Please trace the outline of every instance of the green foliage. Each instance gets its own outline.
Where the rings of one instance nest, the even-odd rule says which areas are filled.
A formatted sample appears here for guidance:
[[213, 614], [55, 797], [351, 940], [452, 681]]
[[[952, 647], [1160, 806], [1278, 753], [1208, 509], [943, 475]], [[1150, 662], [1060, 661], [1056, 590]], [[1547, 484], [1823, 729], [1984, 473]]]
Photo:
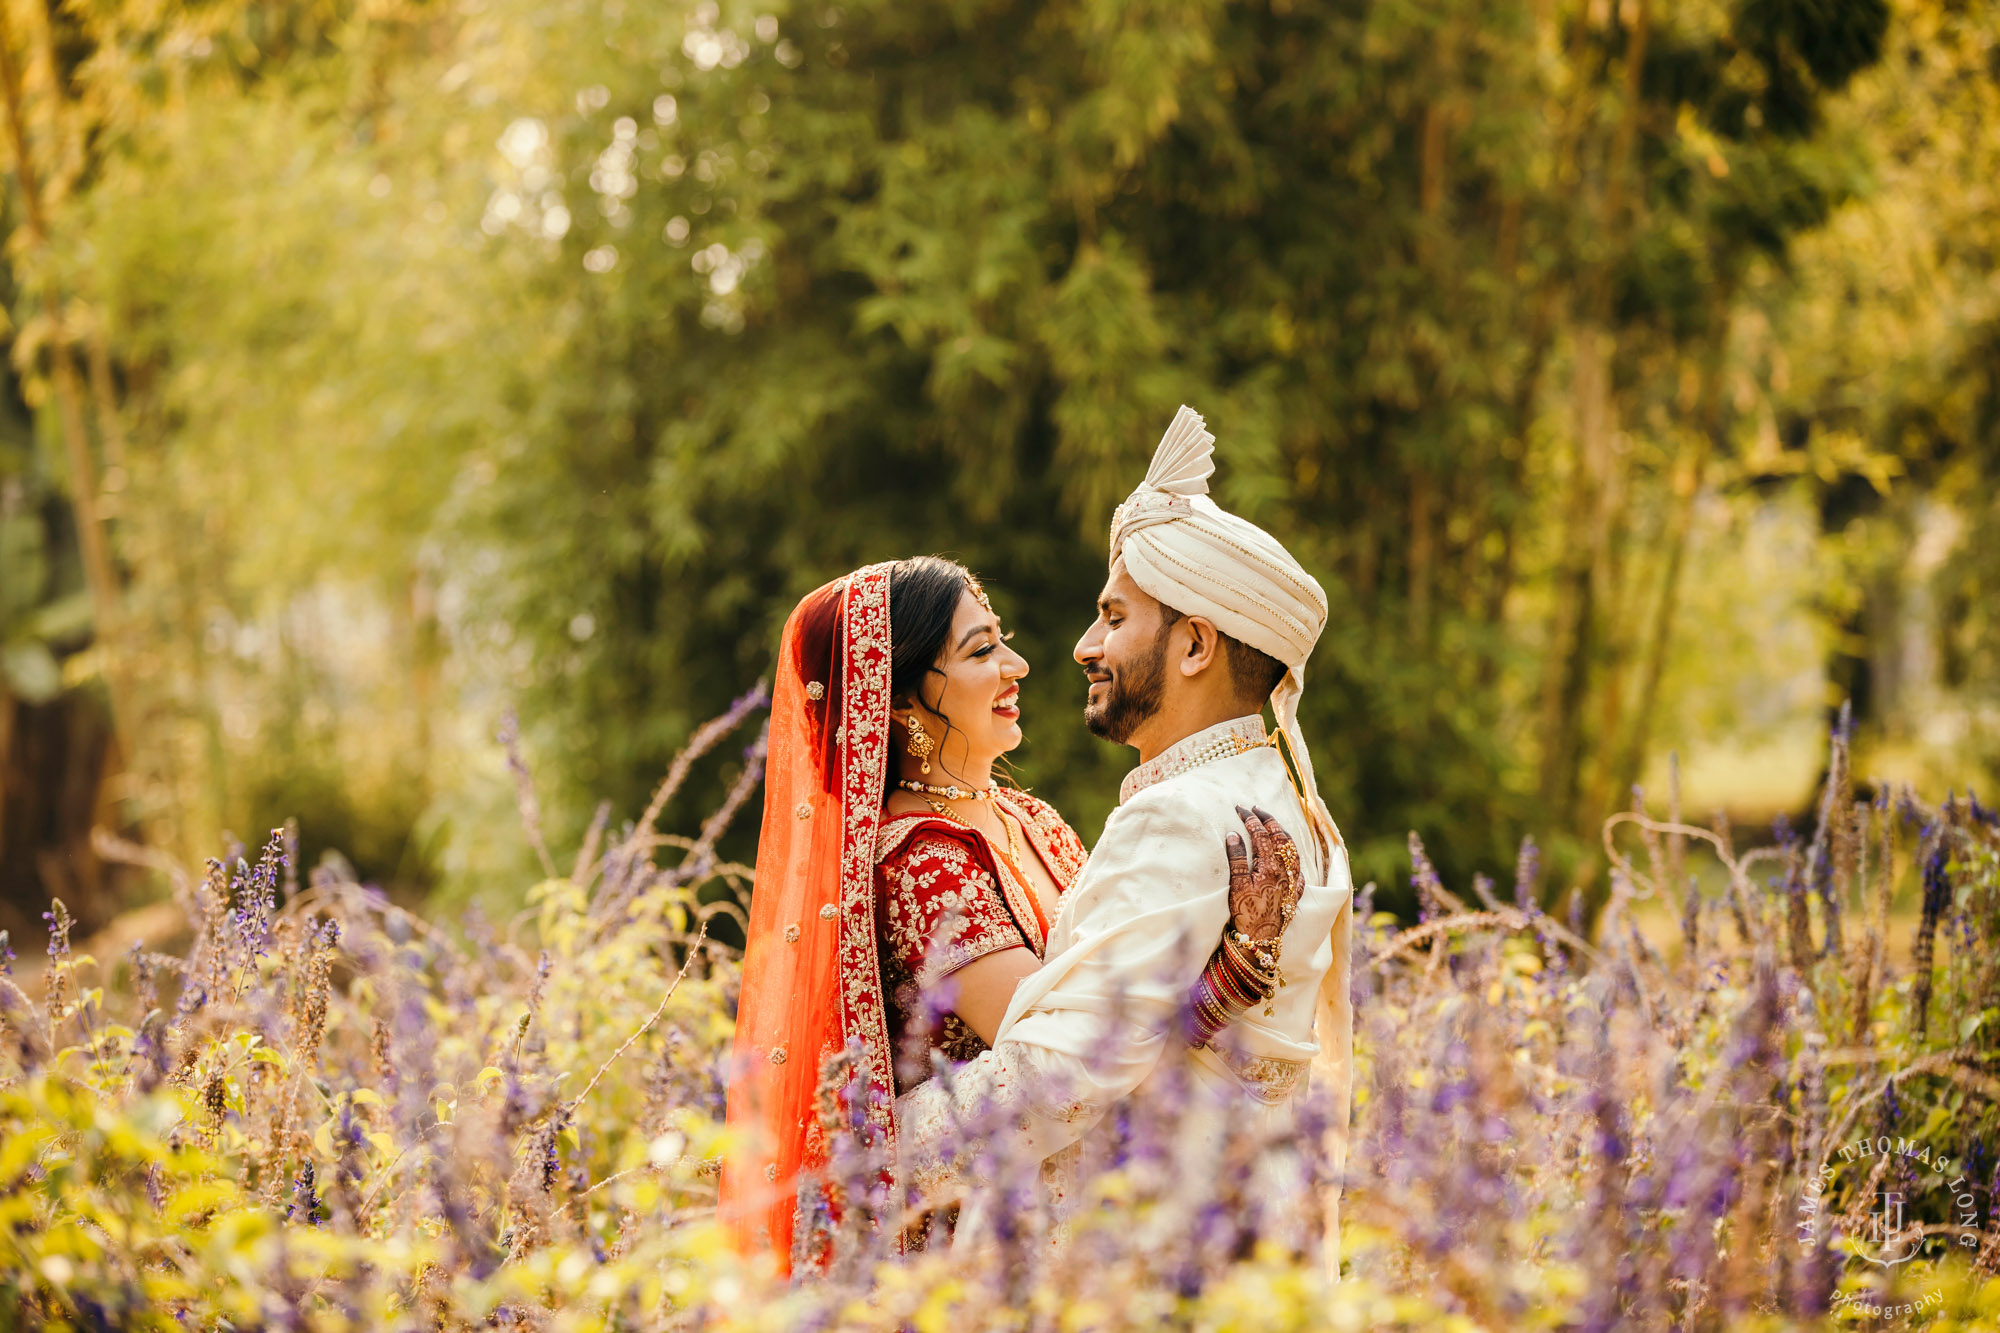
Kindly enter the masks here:
[[[135, 951], [119, 971], [68, 951], [63, 908], [39, 1006], [0, 975], [0, 1300], [15, 1326], [354, 1330], [390, 1327], [988, 1329], [1023, 1327], [1256, 1329], [1645, 1328], [1846, 1328], [1850, 1315], [1827, 1302], [1920, 1303], [1913, 1327], [1980, 1330], [2000, 1316], [2000, 1232], [1991, 1180], [2000, 1097], [1983, 1031], [2000, 1016], [2000, 828], [1976, 804], [1848, 803], [1839, 747], [1816, 840], [1705, 856], [1684, 826], [1625, 816], [1610, 908], [1590, 941], [1475, 884], [1479, 905], [1458, 900], [1411, 843], [1431, 920], [1413, 929], [1360, 905], [1354, 1130], [1343, 1199], [1343, 1281], [1276, 1241], [1217, 1246], [1209, 1235], [1148, 1236], [1166, 1172], [1143, 1151], [1076, 1186], [1088, 1200], [1065, 1247], [1040, 1253], [929, 1251], [787, 1284], [735, 1252], [712, 1216], [737, 955], [703, 932], [731, 907], [702, 904], [706, 888], [750, 873], [715, 857], [713, 843], [636, 828], [607, 847], [591, 837], [566, 875], [541, 880], [504, 929], [470, 918], [461, 938], [331, 874], [277, 898], [293, 851], [281, 830], [262, 859], [177, 886], [195, 935], [184, 955]], [[1896, 1267], [1848, 1259], [1826, 1224], [1861, 1242], [1878, 1180], [1905, 1192], [1912, 1219], [1938, 1224], [1922, 1256]], [[1928, 900], [1914, 967], [1882, 946], [1897, 885], [1922, 881]], [[1634, 926], [1651, 898], [1682, 912], [1682, 945], [1660, 953]], [[1887, 1147], [1819, 1191], [1817, 1168], [1861, 1140], [1922, 1148], [1921, 1162]]]
[[[865, 561], [941, 549], [982, 571], [1031, 662], [1021, 776], [1091, 830], [1127, 757], [1084, 736], [1067, 658], [1101, 576], [1103, 527], [1178, 402], [1200, 406], [1220, 434], [1219, 498], [1280, 534], [1330, 589], [1334, 619], [1312, 665], [1305, 724], [1364, 876], [1392, 877], [1406, 829], [1453, 827], [1447, 870], [1504, 861], [1519, 828], [1552, 821], [1563, 864], [1588, 861], [1588, 829], [1640, 779], [1671, 701], [1760, 659], [1689, 652], [1683, 568], [1724, 569], [1749, 520], [1707, 529], [1690, 516], [1711, 497], [1742, 513], [1781, 477], [1827, 502], [1835, 539], [1785, 611], [1837, 622], [1862, 602], [1832, 496], [1898, 479], [1929, 420], [1970, 442], [1957, 471], [1921, 472], [1922, 494], [1977, 516], [1990, 501], [1988, 248], [1947, 244], [1981, 231], [1992, 14], [1916, 0], [1413, 8], [1393, 0], [1109, 7], [1090, 3], [776, 6], [483, 0], [476, 9], [93, 5], [63, 15], [53, 50], [71, 83], [31, 82], [30, 129], [60, 183], [49, 270], [105, 330], [131, 450], [111, 527], [129, 576], [143, 815], [180, 835], [279, 819], [346, 787], [366, 871], [417, 880], [478, 856], [480, 742], [510, 702], [569, 784], [633, 805], [688, 728], [766, 668], [783, 614], [803, 591]], [[260, 740], [288, 734], [330, 763], [311, 780], [255, 771]], [[1870, 291], [1885, 251], [1955, 280]], [[1991, 656], [1970, 606], [1953, 663]], [[1841, 679], [1885, 734], [1903, 713]], [[20, 344], [24, 386], [42, 392], [38, 347]], [[1850, 334], [1892, 324], [1899, 353]], [[588, 808], [562, 806], [555, 826], [580, 831]], [[1918, 242], [1867, 230], [1900, 216]], [[1920, 523], [1877, 545], [1907, 553]]]
[[0, 567], [7, 570], [6, 582], [0, 585], [0, 682], [13, 697], [29, 704], [45, 703], [61, 692], [62, 680], [56, 653], [60, 647], [83, 636], [92, 620], [87, 595], [79, 591], [52, 598], [51, 545], [46, 518], [30, 507], [17, 481], [0, 507]]
[[9, 407], [0, 409], [0, 708], [11, 708], [11, 699], [30, 706], [49, 702], [63, 690], [61, 657], [88, 639], [92, 616], [67, 529], [68, 514], [29, 420]]

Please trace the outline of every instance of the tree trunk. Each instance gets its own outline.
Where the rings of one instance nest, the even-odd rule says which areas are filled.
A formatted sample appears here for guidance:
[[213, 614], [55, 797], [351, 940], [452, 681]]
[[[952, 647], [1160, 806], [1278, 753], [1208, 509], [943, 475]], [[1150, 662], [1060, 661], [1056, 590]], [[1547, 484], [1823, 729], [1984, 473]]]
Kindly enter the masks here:
[[1575, 336], [1575, 369], [1572, 389], [1576, 468], [1572, 476], [1566, 523], [1567, 540], [1559, 572], [1542, 696], [1543, 754], [1540, 787], [1543, 798], [1565, 822], [1594, 819], [1599, 812], [1577, 809], [1582, 737], [1580, 723], [1599, 637], [1598, 604], [1611, 596], [1610, 527], [1619, 492], [1614, 478], [1612, 368], [1617, 343], [1612, 326], [1612, 264], [1627, 227], [1627, 198], [1642, 97], [1641, 77], [1650, 27], [1649, 0], [1636, 0], [1624, 59], [1622, 107], [1598, 201], [1597, 218], [1600, 249], [1584, 282], [1581, 317]]
[[1542, 759], [1540, 790], [1543, 801], [1566, 817], [1575, 800], [1580, 730], [1578, 724], [1586, 692], [1595, 636], [1595, 595], [1598, 589], [1608, 455], [1609, 335], [1594, 323], [1586, 322], [1577, 329], [1572, 399], [1572, 425], [1575, 443], [1564, 529], [1566, 533], [1556, 581], [1556, 604], [1552, 618], [1542, 695]]
[[1434, 545], [1433, 480], [1427, 470], [1420, 469], [1411, 477], [1409, 506], [1410, 552], [1408, 615], [1408, 634], [1413, 647], [1422, 648], [1429, 640], [1432, 585], [1434, 577]]
[[1595, 538], [1600, 553], [1594, 568], [1594, 603], [1604, 609], [1595, 672], [1600, 682], [1598, 724], [1593, 735], [1595, 746], [1594, 783], [1589, 789], [1581, 813], [1585, 835], [1610, 812], [1628, 807], [1631, 784], [1616, 785], [1614, 772], [1617, 741], [1623, 725], [1625, 670], [1633, 638], [1625, 587], [1630, 481], [1625, 453], [1612, 442], [1618, 438], [1607, 430], [1607, 476]]
[[41, 187], [25, 125], [21, 71], [10, 14], [0, 4], [0, 95], [21, 198], [28, 247], [35, 257], [33, 273], [49, 326], [48, 340], [51, 377], [70, 476], [70, 500], [76, 516], [81, 557], [94, 611], [94, 639], [106, 647], [104, 676], [110, 696], [113, 735], [120, 754], [131, 754], [125, 728], [130, 720], [120, 675], [109, 647], [117, 622], [118, 584], [97, 506], [98, 484], [95, 463], [86, 434], [79, 378], [64, 324], [63, 300], [53, 281], [47, 255], [49, 233]]
[[[1665, 565], [1648, 637], [1638, 700], [1616, 768], [1618, 790], [1629, 789], [1641, 775], [1678, 606], [1678, 593], [1691, 527], [1693, 510], [1702, 485], [1716, 427], [1704, 426], [1684, 447], [1676, 469], [1673, 500], [1663, 541]], [[1719, 367], [1712, 377], [1719, 381]]]

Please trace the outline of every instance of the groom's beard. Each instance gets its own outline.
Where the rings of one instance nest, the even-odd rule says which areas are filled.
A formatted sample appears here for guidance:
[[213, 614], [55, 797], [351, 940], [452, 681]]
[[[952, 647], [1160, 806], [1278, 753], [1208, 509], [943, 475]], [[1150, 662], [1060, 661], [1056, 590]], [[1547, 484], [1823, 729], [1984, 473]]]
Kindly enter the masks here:
[[1126, 743], [1133, 732], [1158, 711], [1163, 696], [1170, 625], [1163, 625], [1149, 651], [1124, 668], [1114, 670], [1099, 701], [1086, 704], [1084, 720], [1088, 729], [1098, 737], [1120, 744]]

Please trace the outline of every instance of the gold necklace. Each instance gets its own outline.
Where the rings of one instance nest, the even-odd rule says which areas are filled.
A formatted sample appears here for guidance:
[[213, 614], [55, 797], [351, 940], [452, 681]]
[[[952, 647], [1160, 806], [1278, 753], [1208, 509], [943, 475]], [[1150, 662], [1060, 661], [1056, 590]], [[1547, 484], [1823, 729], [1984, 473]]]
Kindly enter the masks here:
[[[1020, 856], [1015, 824], [996, 808], [995, 812], [1007, 834], [1009, 860], [1018, 865]], [[940, 815], [954, 822], [983, 833], [973, 824], [941, 801], [927, 795], [922, 798]]]

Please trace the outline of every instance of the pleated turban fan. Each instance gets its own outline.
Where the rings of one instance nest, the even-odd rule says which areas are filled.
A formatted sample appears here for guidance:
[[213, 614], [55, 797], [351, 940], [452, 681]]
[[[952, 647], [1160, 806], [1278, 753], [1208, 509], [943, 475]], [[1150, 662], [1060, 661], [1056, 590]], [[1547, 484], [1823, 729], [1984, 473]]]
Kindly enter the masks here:
[[1208, 495], [1215, 439], [1199, 414], [1183, 404], [1163, 436], [1145, 478], [1114, 514], [1110, 535], [1110, 563], [1123, 558], [1127, 572], [1143, 591], [1181, 614], [1205, 616], [1225, 635], [1266, 653], [1290, 669], [1272, 694], [1273, 710], [1298, 772], [1308, 812], [1337, 841], [1338, 834], [1318, 794], [1297, 720], [1304, 666], [1326, 624], [1329, 603], [1321, 586], [1276, 539], [1253, 523], [1222, 510]]

